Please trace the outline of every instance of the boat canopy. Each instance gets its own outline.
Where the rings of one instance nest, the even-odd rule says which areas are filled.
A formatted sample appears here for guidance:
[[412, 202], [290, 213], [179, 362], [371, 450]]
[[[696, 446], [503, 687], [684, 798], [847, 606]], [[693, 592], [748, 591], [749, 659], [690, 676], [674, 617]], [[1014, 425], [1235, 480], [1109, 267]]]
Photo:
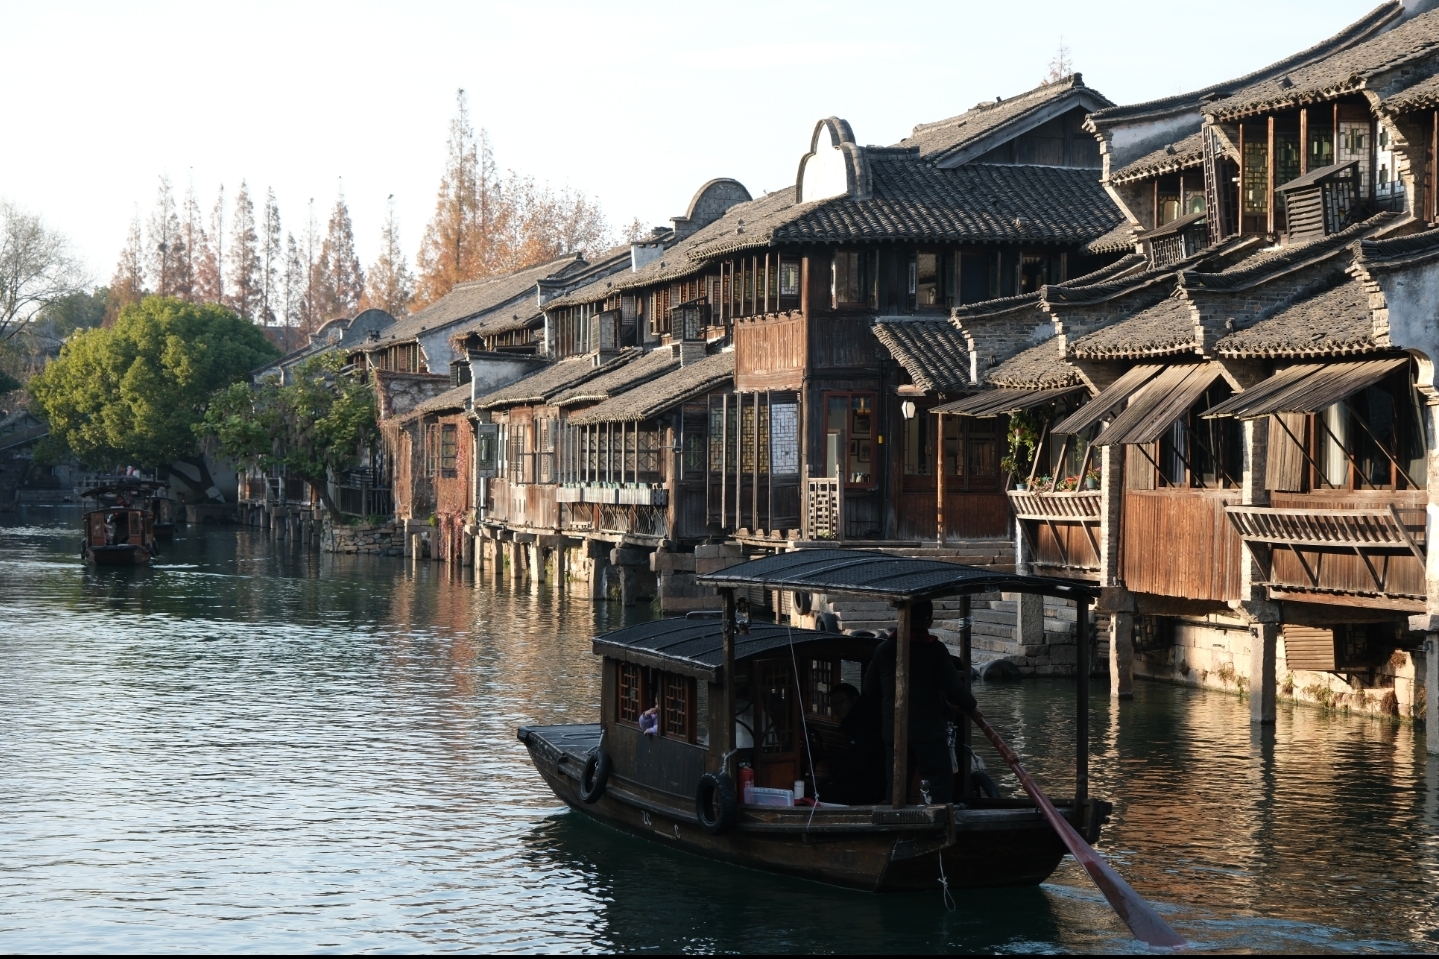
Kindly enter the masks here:
[[700, 584], [726, 589], [757, 587], [832, 594], [841, 593], [867, 596], [902, 603], [948, 596], [993, 591], [1035, 593], [1066, 599], [1096, 599], [1099, 590], [1094, 586], [1070, 580], [1005, 573], [988, 567], [975, 567], [935, 560], [906, 557], [870, 550], [834, 549], [806, 549], [761, 558], [696, 577]]
[[[593, 639], [592, 648], [595, 654], [639, 665], [652, 667], [712, 682], [723, 682], [723, 623], [719, 617], [675, 618], [646, 622], [623, 628]], [[853, 646], [857, 644], [878, 645], [879, 639], [790, 627], [780, 624], [756, 622], [736, 634], [734, 656], [737, 661], [790, 645], [820, 642]]]

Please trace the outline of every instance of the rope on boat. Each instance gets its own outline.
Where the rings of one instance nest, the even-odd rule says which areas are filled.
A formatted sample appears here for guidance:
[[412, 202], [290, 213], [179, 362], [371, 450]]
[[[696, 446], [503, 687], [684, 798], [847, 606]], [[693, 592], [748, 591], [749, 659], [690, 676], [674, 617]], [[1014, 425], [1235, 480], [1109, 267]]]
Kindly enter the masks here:
[[793, 646], [792, 623], [787, 623], [788, 644], [792, 660], [792, 676], [796, 686], [797, 702], [800, 708], [802, 731], [804, 739], [805, 754], [815, 792], [806, 826], [807, 831], [812, 824], [813, 816], [818, 806], [820, 799], [818, 784], [813, 765], [812, 747], [809, 738], [803, 698], [803, 692], [799, 680], [799, 673], [796, 654]]
[[940, 883], [943, 890], [943, 901], [948, 912], [952, 913], [957, 911], [957, 906], [949, 888], [943, 865], [943, 850], [941, 849], [937, 854], [939, 858]]

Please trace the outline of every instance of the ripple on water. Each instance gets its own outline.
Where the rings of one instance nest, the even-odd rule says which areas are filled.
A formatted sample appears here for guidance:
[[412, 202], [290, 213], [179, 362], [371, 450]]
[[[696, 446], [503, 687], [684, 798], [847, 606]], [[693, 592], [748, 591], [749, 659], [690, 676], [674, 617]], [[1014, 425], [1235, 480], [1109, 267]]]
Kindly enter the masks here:
[[[16, 951], [266, 950], [713, 951], [1134, 951], [1134, 944], [1077, 867], [1066, 860], [1049, 884], [1033, 889], [964, 891], [951, 915], [936, 894], [879, 897], [724, 867], [612, 832], [564, 810], [533, 773], [513, 728], [524, 722], [593, 721], [599, 673], [587, 639], [628, 615], [613, 607], [475, 586], [471, 578], [379, 557], [317, 557], [242, 529], [190, 528], [152, 569], [88, 571], [71, 557], [75, 514], [55, 511], [0, 529], [0, 866], [0, 948]], [[1281, 951], [1397, 951], [1432, 948], [1439, 803], [1410, 727], [1285, 709], [1274, 732], [1252, 737], [1244, 704], [1229, 696], [1144, 684], [1120, 717], [1095, 688], [1092, 790], [1119, 800], [1105, 845], [1116, 866], [1187, 935], [1206, 948]], [[1034, 682], [979, 689], [978, 696], [1042, 779], [1064, 791], [1074, 698], [1069, 683]]]

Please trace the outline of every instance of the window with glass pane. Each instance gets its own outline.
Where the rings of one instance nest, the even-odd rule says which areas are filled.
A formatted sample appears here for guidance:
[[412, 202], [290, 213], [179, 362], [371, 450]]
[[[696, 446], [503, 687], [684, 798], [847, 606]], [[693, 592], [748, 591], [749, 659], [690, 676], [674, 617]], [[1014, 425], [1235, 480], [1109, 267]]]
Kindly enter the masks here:
[[874, 400], [871, 394], [858, 394], [851, 397], [850, 418], [850, 461], [847, 482], [856, 485], [870, 485], [873, 481], [873, 413]]
[[628, 663], [617, 663], [617, 716], [621, 721], [637, 723], [642, 710], [642, 671], [639, 666]]
[[806, 711], [812, 716], [823, 718], [835, 718], [834, 706], [832, 700], [833, 689], [838, 685], [838, 662], [833, 660], [811, 659], [808, 663], [808, 680]]
[[795, 747], [794, 726], [791, 707], [794, 691], [794, 680], [789, 662], [765, 662], [759, 665], [760, 731], [758, 744], [760, 752], [767, 754], [781, 754], [793, 752]]
[[779, 294], [783, 297], [796, 297], [800, 295], [800, 263], [786, 261], [781, 264], [779, 274], [780, 279]]
[[854, 305], [868, 305], [871, 291], [870, 254], [854, 251], [841, 251], [836, 253], [833, 262], [833, 282], [832, 289], [835, 306]]
[[1242, 201], [1244, 214], [1249, 215], [1268, 214], [1268, 186], [1267, 143], [1259, 142], [1245, 142], [1244, 147], [1244, 161], [1242, 179]]
[[771, 403], [769, 411], [770, 415], [770, 439], [771, 461], [773, 472], [777, 474], [797, 474], [799, 469], [798, 405], [794, 403]]
[[452, 424], [445, 424], [441, 427], [440, 436], [439, 465], [442, 477], [451, 478], [456, 477], [457, 443], [457, 427]]
[[947, 294], [943, 267], [945, 259], [940, 253], [922, 252], [917, 255], [914, 267], [915, 271], [915, 290], [917, 307], [922, 309], [946, 306]]
[[691, 722], [692, 688], [694, 680], [681, 676], [665, 673], [662, 676], [663, 695], [662, 710], [663, 718], [662, 731], [664, 735], [686, 740], [691, 739], [693, 731]]

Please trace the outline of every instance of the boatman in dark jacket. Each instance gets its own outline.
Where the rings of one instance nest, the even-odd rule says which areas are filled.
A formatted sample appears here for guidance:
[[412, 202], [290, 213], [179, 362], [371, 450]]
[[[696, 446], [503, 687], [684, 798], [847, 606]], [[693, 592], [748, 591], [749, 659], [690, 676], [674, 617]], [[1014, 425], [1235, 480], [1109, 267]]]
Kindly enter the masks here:
[[[975, 708], [975, 700], [967, 690], [945, 644], [929, 632], [933, 619], [933, 603], [919, 600], [910, 607], [910, 634], [909, 747], [922, 779], [929, 779], [931, 800], [938, 804], [951, 803], [953, 795], [953, 775], [947, 737], [948, 702], [967, 712]], [[880, 720], [886, 760], [886, 801], [891, 798], [893, 776], [896, 639], [892, 636], [877, 647], [863, 678], [863, 697], [880, 703]]]

